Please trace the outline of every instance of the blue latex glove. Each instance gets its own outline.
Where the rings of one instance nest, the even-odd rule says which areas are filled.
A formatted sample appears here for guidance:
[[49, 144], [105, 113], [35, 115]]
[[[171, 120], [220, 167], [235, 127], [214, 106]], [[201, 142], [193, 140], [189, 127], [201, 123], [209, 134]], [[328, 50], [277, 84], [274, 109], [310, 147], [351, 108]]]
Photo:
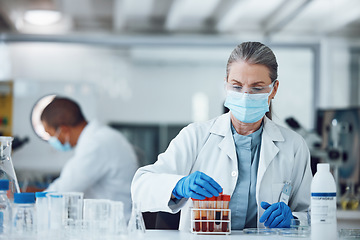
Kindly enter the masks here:
[[186, 198], [190, 198], [202, 200], [206, 197], [218, 196], [222, 191], [221, 186], [214, 180], [210, 177], [204, 173], [197, 171], [188, 176], [181, 178], [178, 182], [173, 190], [173, 194], [177, 199]]
[[264, 224], [266, 227], [275, 228], [286, 228], [290, 227], [290, 223], [293, 218], [293, 216], [290, 207], [283, 202], [280, 202], [272, 204], [272, 205], [266, 202], [261, 202], [261, 207], [266, 210], [265, 211], [263, 215], [261, 216], [259, 221], [262, 223], [265, 222]]

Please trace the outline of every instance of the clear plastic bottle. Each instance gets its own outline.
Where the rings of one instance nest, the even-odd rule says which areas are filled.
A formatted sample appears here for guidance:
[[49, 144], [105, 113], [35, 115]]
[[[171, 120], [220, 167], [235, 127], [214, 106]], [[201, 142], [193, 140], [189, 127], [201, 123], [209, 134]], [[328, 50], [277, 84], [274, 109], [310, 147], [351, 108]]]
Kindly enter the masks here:
[[311, 240], [336, 240], [338, 235], [337, 232], [336, 205], [336, 186], [334, 178], [330, 172], [330, 168], [329, 164], [322, 163], [317, 165], [317, 172], [314, 177], [312, 181], [311, 188]]
[[13, 214], [12, 221], [12, 236], [31, 237], [36, 234], [36, 228], [35, 197], [35, 193], [15, 193], [14, 196]]
[[47, 192], [36, 192], [35, 194], [36, 200], [35, 205], [36, 209], [37, 229], [37, 233], [39, 237], [45, 237], [48, 231], [49, 227], [49, 215], [48, 204], [48, 200], [46, 196]]
[[11, 219], [11, 207], [10, 202], [7, 196], [7, 192], [9, 189], [9, 181], [1, 178], [0, 183], [0, 236], [5, 236], [9, 234], [10, 233]]

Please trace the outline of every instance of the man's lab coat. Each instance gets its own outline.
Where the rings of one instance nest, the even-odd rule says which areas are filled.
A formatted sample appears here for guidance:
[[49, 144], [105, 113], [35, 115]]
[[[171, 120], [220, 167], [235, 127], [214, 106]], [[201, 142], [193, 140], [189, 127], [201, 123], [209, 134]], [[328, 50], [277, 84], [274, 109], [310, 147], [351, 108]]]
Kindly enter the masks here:
[[132, 147], [122, 134], [117, 131], [107, 126], [101, 125], [96, 121], [92, 121], [84, 128], [78, 140], [73, 157], [67, 161], [61, 172], [60, 176], [51, 184], [46, 191], [59, 191], [66, 192], [75, 191], [84, 193], [84, 198], [109, 199], [123, 202], [124, 206], [124, 213], [127, 220], [130, 218], [131, 208], [131, 200], [130, 187], [133, 176], [138, 167], [136, 156]]
[[[140, 202], [142, 211], [163, 211], [175, 213], [181, 209], [180, 230], [190, 230], [190, 208], [193, 202], [186, 199], [182, 199], [176, 203], [170, 199], [173, 190], [177, 182], [183, 177], [197, 171], [203, 172], [211, 177], [222, 186], [224, 194], [233, 194], [238, 176], [238, 165], [235, 145], [231, 130], [230, 114], [228, 113], [203, 123], [193, 123], [184, 128], [170, 144], [167, 150], [159, 156], [157, 162], [139, 169], [135, 174], [132, 184], [132, 195], [133, 201]], [[308, 148], [303, 138], [293, 131], [279, 126], [264, 116], [264, 123], [256, 187], [256, 199], [258, 207], [258, 220], [264, 211], [259, 205], [263, 200], [272, 203], [278, 202], [285, 182], [291, 182], [292, 188], [288, 204], [292, 211], [294, 216], [304, 219], [310, 204], [310, 191], [312, 176], [310, 165], [310, 156]], [[258, 223], [258, 227], [263, 227], [263, 224]]]

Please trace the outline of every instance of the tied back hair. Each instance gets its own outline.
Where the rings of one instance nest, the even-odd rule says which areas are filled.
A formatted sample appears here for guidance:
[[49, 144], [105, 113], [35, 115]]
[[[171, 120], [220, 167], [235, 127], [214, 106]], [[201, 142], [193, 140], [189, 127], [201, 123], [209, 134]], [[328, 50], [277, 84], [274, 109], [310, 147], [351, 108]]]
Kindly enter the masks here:
[[258, 64], [263, 65], [269, 69], [269, 76], [272, 83], [276, 80], [278, 76], [278, 66], [275, 55], [271, 49], [265, 45], [259, 42], [245, 42], [236, 46], [232, 52], [228, 60], [226, 70], [226, 78], [228, 79], [230, 68], [232, 63], [242, 61], [246, 62], [250, 64]]

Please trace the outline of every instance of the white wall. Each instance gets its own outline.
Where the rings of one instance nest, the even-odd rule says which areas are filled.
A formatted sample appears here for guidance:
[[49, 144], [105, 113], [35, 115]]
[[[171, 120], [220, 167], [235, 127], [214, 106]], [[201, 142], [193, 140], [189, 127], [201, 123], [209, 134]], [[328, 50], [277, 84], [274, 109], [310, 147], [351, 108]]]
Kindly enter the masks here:
[[348, 107], [350, 104], [350, 77], [349, 72], [350, 66], [349, 43], [346, 39], [340, 38], [324, 38], [321, 42], [321, 70], [319, 98], [319, 108], [337, 108]]
[[[37, 138], [32, 131], [29, 119], [32, 106], [42, 96], [49, 93], [57, 93], [69, 96], [79, 101], [88, 119], [98, 118], [103, 123], [113, 122], [164, 123], [180, 123], [184, 124], [197, 120], [210, 119], [222, 113], [224, 97], [223, 84], [227, 59], [234, 46], [222, 47], [146, 47], [120, 48], [51, 43], [13, 43], [6, 46], [11, 64], [9, 77], [15, 81], [14, 118], [13, 135], [30, 136], [30, 143], [14, 153], [14, 164], [17, 169], [50, 172], [58, 172], [70, 154], [54, 152], [48, 145]], [[305, 127], [310, 130], [313, 126], [313, 54], [308, 48], [285, 48], [275, 47], [274, 51], [279, 63], [279, 76], [280, 86], [278, 94], [273, 103], [275, 121], [283, 125], [285, 117], [294, 116]], [[194, 99], [201, 95], [202, 103], [198, 107], [208, 103], [209, 107], [200, 117], [194, 115]], [[326, 95], [320, 99], [328, 99]], [[327, 95], [326, 91], [320, 94]]]
[[314, 80], [314, 54], [311, 49], [307, 48], [290, 49], [284, 48], [273, 48], [278, 61], [279, 68], [278, 72], [279, 86], [278, 92], [273, 101], [273, 120], [280, 124], [285, 125], [283, 120], [289, 117], [294, 117], [304, 128], [309, 130], [313, 128], [314, 122]]

